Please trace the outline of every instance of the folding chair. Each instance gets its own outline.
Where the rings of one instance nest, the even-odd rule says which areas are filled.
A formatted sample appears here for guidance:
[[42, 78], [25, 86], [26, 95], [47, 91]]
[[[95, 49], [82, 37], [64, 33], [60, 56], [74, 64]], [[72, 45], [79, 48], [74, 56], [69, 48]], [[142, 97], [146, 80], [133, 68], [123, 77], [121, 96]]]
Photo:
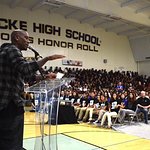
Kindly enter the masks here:
[[138, 106], [137, 105], [135, 112], [133, 114], [129, 114], [129, 116], [131, 119], [129, 124], [131, 125], [131, 124], [136, 116], [137, 123], [138, 122], [139, 122], [137, 111], [138, 110]]
[[112, 119], [114, 119], [114, 121], [112, 121], [112, 125], [115, 125], [119, 116], [118, 114], [116, 115], [111, 116]]

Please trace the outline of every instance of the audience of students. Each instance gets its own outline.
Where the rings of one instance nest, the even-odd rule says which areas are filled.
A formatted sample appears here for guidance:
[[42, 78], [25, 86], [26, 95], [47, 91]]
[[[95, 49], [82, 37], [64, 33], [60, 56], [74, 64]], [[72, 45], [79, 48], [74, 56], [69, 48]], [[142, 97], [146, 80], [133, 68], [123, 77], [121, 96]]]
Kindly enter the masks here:
[[[140, 75], [136, 72], [128, 71], [107, 71], [104, 69], [99, 70], [95, 69], [89, 69], [69, 68], [61, 69], [61, 67], [55, 67], [53, 70], [52, 66], [49, 70], [56, 73], [59, 72], [64, 73], [64, 77], [70, 78], [72, 77], [74, 78], [67, 87], [63, 87], [61, 94], [60, 99], [66, 100], [70, 100], [75, 109], [75, 113], [79, 121], [84, 121], [84, 122], [93, 120], [93, 115], [96, 114], [99, 116], [96, 119], [95, 123], [101, 122], [101, 126], [103, 126], [106, 120], [110, 128], [112, 124], [111, 117], [118, 114], [118, 121], [122, 123], [128, 114], [132, 114], [136, 111], [136, 106], [138, 106], [138, 112], [142, 112], [144, 115], [145, 123], [148, 124], [148, 110], [150, 107], [150, 102], [149, 98], [150, 94], [150, 77], [144, 76], [145, 75]], [[140, 95], [141, 90], [143, 94]]]

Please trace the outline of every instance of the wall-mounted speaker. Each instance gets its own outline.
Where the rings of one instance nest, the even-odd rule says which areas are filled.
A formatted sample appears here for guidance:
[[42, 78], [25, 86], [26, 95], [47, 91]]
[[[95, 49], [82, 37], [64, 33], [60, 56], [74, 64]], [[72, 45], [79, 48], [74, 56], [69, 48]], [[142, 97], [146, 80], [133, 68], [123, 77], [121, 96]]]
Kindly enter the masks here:
[[107, 59], [103, 59], [103, 63], [107, 63]]

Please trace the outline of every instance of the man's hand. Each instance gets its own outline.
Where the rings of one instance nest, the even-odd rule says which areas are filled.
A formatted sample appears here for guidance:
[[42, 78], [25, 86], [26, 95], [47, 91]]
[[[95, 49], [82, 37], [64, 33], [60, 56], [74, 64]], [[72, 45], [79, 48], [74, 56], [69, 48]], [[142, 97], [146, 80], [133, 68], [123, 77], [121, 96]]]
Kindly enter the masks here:
[[54, 73], [49, 73], [45, 75], [46, 79], [55, 79], [56, 78], [56, 74]]
[[48, 56], [43, 58], [43, 59], [37, 61], [37, 63], [39, 66], [40, 69], [47, 61], [59, 59], [66, 57], [62, 55], [55, 54], [55, 55]]
[[53, 55], [46, 57], [49, 59], [47, 60], [52, 60], [64, 58], [66, 56], [56, 54], [54, 55]]

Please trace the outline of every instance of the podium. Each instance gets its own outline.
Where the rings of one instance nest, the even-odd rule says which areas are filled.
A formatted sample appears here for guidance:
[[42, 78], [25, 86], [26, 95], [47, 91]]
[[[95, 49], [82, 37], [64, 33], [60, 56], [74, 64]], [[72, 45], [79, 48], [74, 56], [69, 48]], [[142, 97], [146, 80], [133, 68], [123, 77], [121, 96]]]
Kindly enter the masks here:
[[63, 79], [45, 80], [44, 80], [36, 84], [25, 89], [26, 92], [30, 92], [34, 93], [35, 105], [35, 129], [36, 135], [34, 147], [34, 150], [58, 150], [57, 135], [58, 116], [59, 106], [60, 96], [61, 88], [66, 85], [74, 79], [72, 78], [61, 78]]

